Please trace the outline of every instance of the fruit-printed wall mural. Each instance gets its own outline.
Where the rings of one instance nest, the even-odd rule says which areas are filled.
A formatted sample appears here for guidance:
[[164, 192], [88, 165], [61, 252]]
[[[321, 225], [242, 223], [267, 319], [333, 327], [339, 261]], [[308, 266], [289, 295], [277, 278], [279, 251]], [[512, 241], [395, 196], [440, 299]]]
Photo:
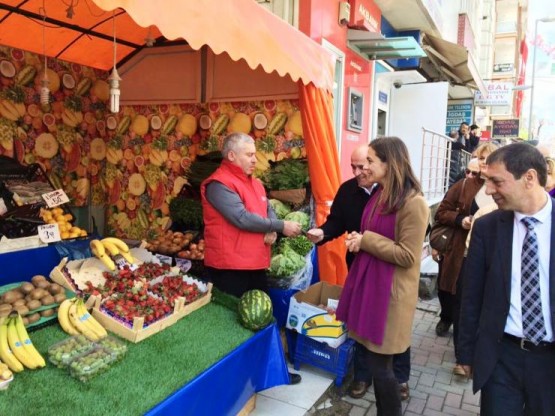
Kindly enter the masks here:
[[249, 134], [256, 140], [258, 161], [256, 175], [269, 168], [269, 160], [306, 157], [298, 100], [273, 100], [250, 102], [124, 106], [117, 115], [107, 111], [109, 92], [106, 72], [48, 58], [47, 75], [50, 81], [51, 103], [45, 106], [40, 105], [40, 87], [44, 72], [44, 62], [38, 55], [0, 46], [0, 154], [17, 157], [21, 164], [39, 163], [56, 186], [65, 190], [74, 206], [106, 205], [107, 234], [136, 239], [145, 238], [149, 231], [166, 227], [169, 220], [169, 203], [186, 182], [187, 169], [196, 156], [220, 149], [225, 135], [235, 130]]

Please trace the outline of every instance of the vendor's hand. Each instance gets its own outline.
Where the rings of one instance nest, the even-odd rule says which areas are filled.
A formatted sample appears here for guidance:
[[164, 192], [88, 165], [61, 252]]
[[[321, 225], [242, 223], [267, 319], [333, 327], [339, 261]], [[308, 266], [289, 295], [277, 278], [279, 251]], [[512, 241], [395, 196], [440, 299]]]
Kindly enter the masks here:
[[318, 228], [314, 228], [309, 230], [306, 234], [307, 239], [313, 243], [318, 243], [323, 240], [324, 236], [324, 233], [322, 229]]
[[264, 244], [266, 245], [270, 245], [274, 244], [277, 238], [277, 233], [275, 232], [269, 232], [264, 235]]
[[357, 253], [359, 252], [362, 238], [362, 234], [356, 232], [352, 232], [346, 236], [346, 244], [348, 251], [353, 253]]
[[284, 225], [282, 233], [287, 237], [293, 237], [298, 236], [301, 232], [301, 224], [297, 222], [293, 221], [286, 221], [288, 220], [284, 221]]
[[466, 230], [470, 230], [472, 223], [472, 216], [468, 216], [464, 217], [461, 224], [462, 228]]

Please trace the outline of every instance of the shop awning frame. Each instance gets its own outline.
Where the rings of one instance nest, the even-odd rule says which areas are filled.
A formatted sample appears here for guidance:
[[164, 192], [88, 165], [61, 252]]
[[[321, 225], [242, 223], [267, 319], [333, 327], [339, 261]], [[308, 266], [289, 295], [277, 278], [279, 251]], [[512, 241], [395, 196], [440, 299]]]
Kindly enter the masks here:
[[466, 86], [475, 90], [480, 90], [484, 95], [487, 91], [474, 60], [468, 49], [462, 46], [428, 34], [423, 34], [423, 49], [426, 53], [429, 60], [437, 71], [444, 76], [445, 79], [454, 85]]
[[312, 84], [327, 91], [332, 91], [335, 66], [335, 59], [332, 54], [312, 39], [252, 0], [223, 1], [219, 0], [166, 0], [159, 2], [148, 0], [98, 0], [74, 2], [52, 1], [36, 0], [0, 0], [0, 45], [7, 46], [102, 70], [109, 71], [113, 65], [113, 20], [115, 16], [117, 54], [118, 64], [149, 46], [148, 40], [155, 40], [154, 47], [187, 43], [197, 51], [207, 44], [217, 55], [226, 52], [235, 62], [243, 58], [252, 70], [260, 66], [268, 73], [275, 71], [281, 76], [289, 75], [294, 82], [300, 81], [305, 85]]
[[426, 54], [415, 38], [410, 36], [402, 37], [392, 37], [386, 38], [380, 35], [373, 34], [364, 30], [348, 29], [348, 43], [349, 47], [370, 60], [381, 60], [425, 57]]

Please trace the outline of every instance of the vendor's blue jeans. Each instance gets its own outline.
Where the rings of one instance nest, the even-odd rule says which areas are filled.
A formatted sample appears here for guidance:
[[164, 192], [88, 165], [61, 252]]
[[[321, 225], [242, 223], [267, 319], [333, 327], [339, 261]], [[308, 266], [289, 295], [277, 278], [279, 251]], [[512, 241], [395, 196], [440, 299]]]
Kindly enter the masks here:
[[[360, 343], [355, 343], [354, 370], [354, 381], [364, 381], [370, 383], [372, 382], [372, 376], [371, 369], [367, 367], [369, 350]], [[409, 381], [411, 364], [410, 358], [410, 347], [403, 353], [393, 355], [393, 369], [398, 383], [405, 383]]]

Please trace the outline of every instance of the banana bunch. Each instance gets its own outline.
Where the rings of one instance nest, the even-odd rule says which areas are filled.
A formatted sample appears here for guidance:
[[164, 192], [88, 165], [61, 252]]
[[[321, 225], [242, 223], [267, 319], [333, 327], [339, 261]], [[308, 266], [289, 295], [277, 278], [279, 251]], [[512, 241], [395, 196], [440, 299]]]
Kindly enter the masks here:
[[6, 318], [0, 326], [0, 358], [8, 367], [12, 372], [21, 372], [24, 368], [35, 369], [46, 367], [46, 363], [44, 359], [36, 349], [29, 337], [24, 325], [22, 317], [19, 315]]
[[128, 245], [123, 241], [114, 237], [108, 237], [101, 240], [92, 240], [90, 243], [90, 247], [93, 255], [100, 259], [108, 268], [109, 270], [113, 271], [116, 269], [116, 265], [113, 259], [118, 255], [121, 255], [129, 264], [133, 264], [135, 260], [130, 252]]
[[75, 335], [82, 334], [88, 339], [92, 341], [97, 341], [107, 336], [107, 330], [95, 319], [89, 314], [82, 299], [78, 298], [71, 299], [67, 299], [60, 304], [58, 312], [58, 320], [63, 330], [70, 335]]
[[13, 374], [13, 373], [5, 363], [0, 362], [0, 382], [3, 382], [8, 380], [12, 378]]

